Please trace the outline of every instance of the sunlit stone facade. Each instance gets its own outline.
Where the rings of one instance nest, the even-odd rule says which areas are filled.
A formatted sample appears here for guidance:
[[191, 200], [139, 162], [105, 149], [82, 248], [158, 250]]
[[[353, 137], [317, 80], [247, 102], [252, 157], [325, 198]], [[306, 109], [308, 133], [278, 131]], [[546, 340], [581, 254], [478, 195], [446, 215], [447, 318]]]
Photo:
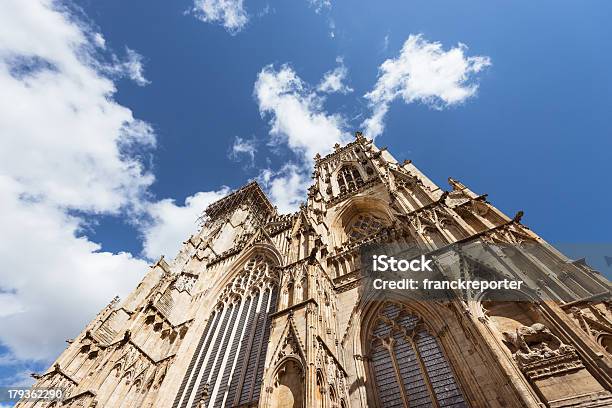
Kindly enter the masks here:
[[[355, 140], [324, 157], [316, 157], [312, 185], [302, 207], [294, 214], [279, 215], [256, 183], [251, 183], [206, 208], [199, 230], [186, 241], [177, 257], [170, 262], [161, 257], [125, 301], [113, 300], [75, 338], [47, 372], [36, 377], [38, 386], [63, 386], [70, 396], [55, 406], [80, 407], [325, 407], [612, 407], [612, 307], [609, 281], [583, 263], [568, 259], [519, 222], [521, 214], [510, 218], [458, 181], [449, 178], [449, 192], [435, 185], [409, 161], [401, 163], [357, 132]], [[412, 244], [433, 257], [445, 275], [469, 276], [478, 267], [525, 281], [526, 291], [513, 300], [500, 301], [481, 294], [463, 293], [446, 301], [426, 301], [409, 296], [388, 298], [364, 289], [360, 256], [361, 248], [373, 242], [392, 242], [399, 250]], [[490, 259], [484, 266], [471, 264], [468, 248], [476, 243], [488, 248]], [[453, 247], [460, 261], [446, 267], [442, 249]], [[43, 402], [21, 402], [19, 407], [46, 406]], [[492, 244], [507, 244], [506, 250]]]

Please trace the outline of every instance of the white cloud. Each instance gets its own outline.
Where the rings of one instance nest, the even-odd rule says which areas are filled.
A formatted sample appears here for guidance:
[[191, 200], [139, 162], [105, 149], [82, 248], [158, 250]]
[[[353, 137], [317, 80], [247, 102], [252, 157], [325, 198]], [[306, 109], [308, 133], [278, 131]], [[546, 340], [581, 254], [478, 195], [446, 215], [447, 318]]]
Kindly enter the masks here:
[[[144, 76], [144, 70], [143, 57], [138, 53], [126, 46], [126, 58], [123, 60], [119, 59], [115, 54], [111, 54], [112, 63], [107, 64], [103, 64], [99, 66], [100, 71], [108, 75], [109, 77], [116, 78], [126, 77], [130, 79], [140, 86], [145, 86], [151, 83]], [[104, 50], [106, 49], [105, 40], [97, 33], [92, 36], [92, 43]]]
[[0, 134], [3, 140], [3, 147], [0, 151], [0, 173], [12, 175], [27, 188], [27, 193], [39, 199], [59, 206], [99, 212], [114, 211], [140, 195], [152, 182], [153, 176], [144, 171], [140, 161], [122, 153], [122, 148], [137, 145], [145, 147], [154, 145], [155, 140], [151, 126], [134, 118], [131, 111], [112, 100], [115, 89], [113, 81], [100, 74], [89, 34], [67, 14], [54, 9], [54, 3], [48, 0], [30, 1], [9, 0], [3, 2], [0, 17], [0, 89], [11, 98], [0, 98]]
[[144, 86], [150, 83], [144, 76], [143, 57], [135, 51], [129, 48], [126, 48], [127, 60], [122, 64], [128, 77], [141, 86]]
[[406, 103], [420, 102], [436, 109], [440, 109], [458, 104], [475, 95], [479, 86], [473, 80], [474, 75], [491, 64], [490, 58], [485, 56], [465, 56], [467, 46], [460, 43], [455, 47], [445, 51], [439, 42], [429, 42], [420, 35], [410, 35], [404, 44], [399, 56], [394, 59], [388, 59], [379, 68], [379, 75], [374, 89], [365, 95], [369, 102], [372, 109], [372, 116], [363, 123], [366, 135], [370, 137], [375, 137], [381, 134], [384, 128], [384, 118], [392, 102], [399, 97]]
[[323, 155], [329, 152], [335, 143], [346, 143], [350, 138], [345, 129], [345, 119], [340, 115], [327, 113], [323, 107], [325, 99], [303, 81], [289, 65], [285, 64], [277, 70], [271, 65], [264, 67], [259, 74], [253, 91], [263, 118], [269, 115], [270, 133], [272, 139], [270, 144], [276, 147], [286, 144], [298, 157], [297, 163], [287, 163], [278, 171], [267, 169], [262, 171], [258, 178], [275, 204], [281, 212], [295, 211], [305, 196], [307, 188], [311, 182], [309, 175], [312, 169], [312, 159], [318, 153]]
[[257, 17], [261, 18], [269, 14], [274, 13], [275, 13], [275, 9], [273, 8], [268, 4], [266, 4], [264, 8], [260, 10], [257, 14]]
[[[14, 387], [30, 387], [34, 384], [34, 380], [31, 376], [32, 371], [28, 370], [22, 370], [7, 378], [4, 382], [5, 386]], [[4, 405], [0, 404], [0, 408], [7, 407], [11, 407], [8, 405]]]
[[339, 57], [336, 60], [339, 66], [334, 69], [325, 73], [323, 78], [317, 87], [318, 92], [333, 93], [340, 93], [345, 94], [353, 92], [353, 89], [344, 83], [348, 74], [348, 70], [344, 64], [343, 58]]
[[336, 29], [336, 25], [334, 20], [330, 18], [329, 21], [328, 26], [329, 24], [330, 33], [329, 31], [330, 38], [335, 38], [336, 34], [335, 33]]
[[0, 223], [2, 227], [0, 256], [3, 260], [3, 267], [0, 273], [0, 286], [8, 291], [0, 294], [0, 326], [8, 329], [0, 331], [0, 341], [9, 348], [16, 358], [31, 360], [45, 360], [54, 358], [65, 346], [64, 340], [77, 334], [114, 295], [126, 295], [137, 283], [147, 269], [147, 263], [126, 253], [115, 254], [101, 251], [99, 245], [80, 235], [81, 219], [70, 216], [60, 209], [47, 203], [21, 199], [29, 191], [11, 177], [0, 176]]
[[235, 34], [241, 31], [248, 23], [249, 17], [243, 5], [243, 0], [195, 0], [193, 10], [196, 17], [205, 22], [218, 23], [222, 25], [230, 34]]
[[262, 116], [270, 115], [271, 144], [275, 146], [286, 144], [298, 157], [300, 162], [287, 164], [277, 171], [266, 169], [260, 174], [259, 180], [281, 212], [295, 211], [305, 195], [306, 189], [310, 183], [308, 173], [311, 169], [312, 159], [317, 153], [324, 154], [330, 151], [333, 144], [347, 142], [348, 136], [344, 130], [345, 119], [341, 116], [327, 114], [323, 108], [324, 98], [320, 96], [300, 78], [290, 66], [285, 64], [278, 70], [270, 65], [263, 68], [257, 79], [254, 92]]
[[[139, 159], [155, 146], [155, 133], [149, 124], [134, 117], [131, 111], [114, 100], [115, 86], [114, 79], [125, 75], [145, 86], [141, 56], [127, 47], [127, 60], [120, 60], [107, 46], [104, 37], [71, 13], [69, 9], [52, 0], [8, 0], [0, 3], [0, 89], [11, 98], [0, 98], [0, 210], [0, 256], [4, 260], [0, 272], [0, 327], [9, 329], [0, 331], [0, 344], [10, 350], [0, 358], [0, 365], [25, 364], [34, 361], [47, 364], [63, 350], [65, 338], [74, 336], [116, 295], [123, 296], [130, 292], [148, 269], [148, 263], [127, 253], [109, 253], [84, 235], [84, 229], [92, 222], [91, 215], [106, 214], [121, 216], [145, 217], [147, 221], [134, 221], [143, 235], [145, 255], [154, 259], [162, 253], [172, 255], [183, 240], [195, 230], [195, 219], [207, 204], [227, 193], [227, 187], [215, 192], [193, 194], [182, 207], [167, 199], [151, 204], [148, 189], [154, 178]], [[16, 377], [5, 381], [21, 381]]]
[[[155, 145], [155, 135], [150, 125], [133, 117], [132, 112], [112, 99], [115, 91], [113, 63], [118, 62], [111, 54], [111, 66], [99, 52], [106, 46], [101, 34], [94, 32], [84, 21], [79, 21], [60, 3], [49, 0], [7, 0], [0, 3], [0, 90], [11, 98], [0, 98], [0, 226], [0, 256], [3, 260], [0, 276], [0, 325], [0, 340], [17, 359], [50, 361], [65, 347], [63, 339], [75, 335], [114, 296], [128, 293], [147, 269], [147, 263], [127, 253], [109, 253], [83, 235], [83, 225], [90, 214], [120, 214], [127, 209], [141, 209], [153, 177], [137, 157]], [[135, 81], [144, 81], [139, 56], [128, 53], [127, 65]]]
[[99, 47], [103, 49], [106, 48], [106, 41], [102, 34], [100, 33], [94, 33], [93, 38], [95, 44]]
[[236, 136], [230, 150], [229, 154], [229, 158], [235, 160], [239, 160], [243, 156], [247, 156], [250, 160], [250, 165], [253, 166], [254, 162], [255, 154], [257, 150], [256, 145], [256, 141], [253, 137], [252, 139], [243, 138]]
[[280, 170], [276, 171], [269, 169], [263, 170], [258, 177], [257, 180], [266, 191], [271, 201], [277, 206], [280, 213], [288, 213], [296, 210], [305, 199], [307, 193], [307, 189], [311, 183], [310, 177], [308, 177], [307, 169], [302, 164], [286, 163]]
[[331, 7], [331, 0], [308, 0], [309, 5], [314, 9], [316, 13], [321, 13], [323, 10], [332, 8]]
[[386, 34], [384, 37], [382, 46], [381, 50], [382, 52], [386, 52], [388, 50], [389, 46], [389, 34]]
[[143, 227], [143, 254], [150, 259], [157, 259], [161, 254], [166, 255], [168, 259], [172, 259], [180, 249], [181, 243], [197, 230], [197, 219], [208, 205], [231, 192], [228, 187], [223, 187], [217, 191], [199, 192], [186, 198], [184, 205], [176, 205], [173, 199], [165, 199], [149, 205], [147, 212], [152, 219]]
[[305, 83], [301, 79], [289, 65], [285, 64], [278, 71], [271, 65], [264, 67], [258, 75], [255, 85], [254, 93], [262, 116], [270, 115], [270, 133], [273, 138], [272, 143], [277, 144], [286, 143], [290, 149], [302, 156], [309, 164], [316, 153], [326, 154], [336, 142], [342, 143], [348, 139], [348, 134], [344, 131], [345, 121], [343, 117], [337, 114], [331, 115], [326, 113], [323, 108], [324, 98], [318, 95]]

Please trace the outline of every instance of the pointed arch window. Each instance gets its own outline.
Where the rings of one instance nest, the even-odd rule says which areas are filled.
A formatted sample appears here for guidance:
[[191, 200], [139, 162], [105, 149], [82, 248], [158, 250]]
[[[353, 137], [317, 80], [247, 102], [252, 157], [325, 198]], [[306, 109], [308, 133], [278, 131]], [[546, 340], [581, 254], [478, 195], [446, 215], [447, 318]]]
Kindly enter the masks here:
[[356, 167], [352, 165], [345, 165], [339, 172], [337, 176], [337, 180], [340, 192], [342, 194], [352, 191], [356, 189], [364, 183], [360, 173]]
[[370, 374], [373, 378], [373, 387], [374, 397], [380, 407], [425, 407], [452, 408], [468, 407], [450, 366], [435, 337], [430, 334], [422, 323], [421, 319], [408, 311], [402, 304], [388, 302], [379, 311], [372, 329], [368, 336]]
[[278, 283], [273, 262], [260, 254], [251, 258], [220, 294], [218, 304], [209, 317], [173, 405], [174, 408], [197, 408], [201, 406], [212, 408], [256, 405], [259, 398], [267, 345], [270, 332], [270, 315], [276, 311], [278, 288]]

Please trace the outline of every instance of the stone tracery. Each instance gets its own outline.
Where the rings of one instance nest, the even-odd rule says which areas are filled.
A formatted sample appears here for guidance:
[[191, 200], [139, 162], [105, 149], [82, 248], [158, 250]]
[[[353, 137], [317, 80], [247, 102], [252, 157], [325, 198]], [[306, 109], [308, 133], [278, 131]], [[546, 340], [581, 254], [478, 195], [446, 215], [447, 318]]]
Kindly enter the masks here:
[[174, 402], [174, 407], [195, 407], [202, 404], [211, 408], [251, 403], [258, 400], [263, 372], [263, 365], [270, 326], [269, 314], [275, 311], [278, 291], [278, 279], [276, 275], [276, 268], [271, 259], [262, 254], [254, 254], [219, 294], [217, 305], [211, 315], [202, 336], [192, 362], [193, 370], [188, 371]]
[[371, 371], [377, 387], [371, 389], [377, 402], [380, 407], [414, 407], [429, 406], [444, 407], [468, 407], [460, 388], [448, 363], [435, 337], [430, 334], [422, 320], [399, 303], [388, 302], [379, 308], [373, 327], [367, 338]]
[[359, 171], [355, 166], [351, 165], [344, 165], [338, 173], [337, 177], [337, 181], [339, 188], [340, 194], [344, 194], [348, 192], [352, 191], [356, 189], [362, 185], [364, 181]]

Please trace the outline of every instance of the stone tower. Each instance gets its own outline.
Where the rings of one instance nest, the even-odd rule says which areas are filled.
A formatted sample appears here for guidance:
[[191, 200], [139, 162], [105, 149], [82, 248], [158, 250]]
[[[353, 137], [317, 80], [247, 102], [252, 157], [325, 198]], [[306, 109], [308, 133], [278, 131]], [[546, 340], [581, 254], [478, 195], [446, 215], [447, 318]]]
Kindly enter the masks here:
[[[357, 133], [355, 140], [324, 157], [316, 156], [312, 182], [305, 204], [294, 214], [279, 215], [255, 181], [207, 207], [201, 220], [202, 228], [185, 242], [176, 258], [168, 263], [162, 256], [125, 301], [113, 300], [77, 336], [46, 373], [36, 376], [39, 387], [60, 386], [69, 396], [54, 406], [71, 407], [338, 407], [612, 407], [612, 307], [610, 282], [583, 262], [569, 260], [520, 222], [521, 213], [511, 218], [457, 180], [449, 179], [450, 191], [441, 190], [409, 161], [397, 162], [388, 151]], [[430, 300], [400, 291], [388, 296], [366, 288], [362, 248], [382, 243], [399, 255], [415, 248], [433, 259], [438, 273], [446, 279], [486, 274], [522, 280], [526, 286], [502, 300], [494, 292], [449, 291], [446, 298]], [[22, 401], [18, 407], [32, 407], [34, 402]]]

